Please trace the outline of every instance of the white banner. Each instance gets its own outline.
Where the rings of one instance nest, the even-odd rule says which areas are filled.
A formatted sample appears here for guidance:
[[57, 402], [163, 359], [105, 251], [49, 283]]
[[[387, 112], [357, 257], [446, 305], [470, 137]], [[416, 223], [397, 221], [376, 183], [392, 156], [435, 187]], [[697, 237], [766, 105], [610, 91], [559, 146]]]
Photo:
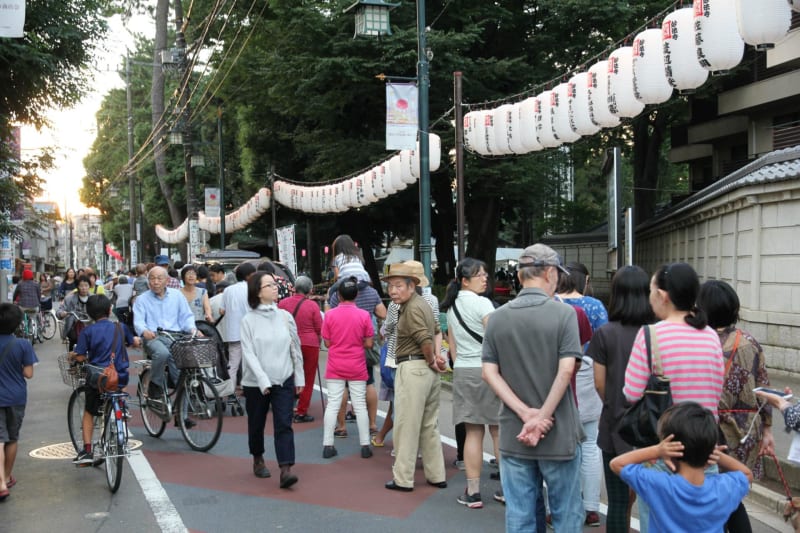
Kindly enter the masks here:
[[416, 150], [418, 123], [418, 93], [416, 85], [412, 83], [396, 84], [386, 83], [386, 150]]
[[3, 0], [0, 4], [0, 38], [19, 38], [24, 36], [23, 30], [25, 18], [25, 0]]
[[286, 266], [291, 271], [294, 276], [297, 276], [296, 248], [295, 243], [295, 225], [290, 225], [276, 229], [278, 241], [278, 260]]
[[204, 211], [206, 216], [211, 217], [220, 217], [220, 188], [205, 187], [205, 204]]

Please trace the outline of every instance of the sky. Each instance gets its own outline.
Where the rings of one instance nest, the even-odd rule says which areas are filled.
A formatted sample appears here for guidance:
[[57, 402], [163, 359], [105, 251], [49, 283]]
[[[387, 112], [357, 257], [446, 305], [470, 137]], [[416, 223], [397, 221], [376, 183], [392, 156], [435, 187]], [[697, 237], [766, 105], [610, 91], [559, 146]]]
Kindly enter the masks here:
[[22, 149], [24, 155], [45, 146], [54, 146], [55, 167], [43, 176], [46, 182], [45, 192], [39, 199], [57, 201], [61, 213], [79, 214], [94, 211], [81, 205], [78, 192], [84, 176], [83, 159], [88, 153], [96, 134], [95, 116], [100, 107], [103, 97], [111, 89], [124, 86], [122, 79], [115, 71], [122, 68], [126, 47], [132, 46], [133, 38], [129, 28], [152, 35], [154, 31], [148, 17], [138, 17], [133, 19], [127, 28], [117, 16], [109, 19], [109, 38], [104, 41], [93, 62], [94, 78], [91, 91], [75, 107], [68, 109], [53, 109], [46, 115], [53, 125], [38, 132], [31, 126], [22, 126]]

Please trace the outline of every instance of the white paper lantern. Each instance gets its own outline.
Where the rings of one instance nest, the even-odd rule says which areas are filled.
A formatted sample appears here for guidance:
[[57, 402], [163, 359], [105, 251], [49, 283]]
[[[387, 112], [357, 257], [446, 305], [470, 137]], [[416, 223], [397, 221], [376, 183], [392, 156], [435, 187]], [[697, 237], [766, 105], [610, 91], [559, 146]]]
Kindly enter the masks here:
[[562, 144], [560, 140], [556, 138], [553, 128], [552, 103], [552, 90], [548, 90], [541, 93], [537, 96], [537, 133], [539, 142], [546, 148], [553, 148]]
[[579, 139], [581, 135], [573, 131], [570, 122], [569, 97], [569, 90], [568, 83], [564, 82], [555, 87], [551, 96], [553, 119], [553, 126], [554, 132], [558, 139], [563, 142], [573, 142]]
[[377, 196], [382, 199], [394, 193], [394, 189], [391, 188], [391, 175], [389, 174], [388, 163], [384, 163], [377, 166], [373, 169], [376, 173], [377, 179], [377, 183], [375, 190]]
[[441, 139], [437, 134], [429, 133], [429, 171], [434, 172], [439, 169], [441, 162]]
[[271, 203], [270, 198], [271, 194], [269, 189], [263, 186], [258, 193], [263, 211], [261, 212], [266, 212], [269, 208]]
[[694, 36], [694, 12], [692, 8], [683, 8], [673, 12], [666, 17], [662, 23], [662, 36], [665, 73], [670, 84], [682, 94], [691, 94], [707, 80], [709, 72], [700, 65], [697, 59]]
[[637, 100], [634, 94], [633, 81], [633, 48], [629, 46], [623, 46], [612, 52], [608, 60], [608, 106], [611, 113], [620, 117], [632, 118], [643, 112], [644, 104]]
[[666, 78], [663, 52], [662, 33], [660, 29], [653, 28], [641, 32], [633, 40], [633, 88], [635, 98], [644, 104], [658, 104], [669, 100], [673, 92], [673, 88]]
[[524, 154], [528, 151], [523, 144], [523, 135], [521, 129], [521, 103], [518, 102], [511, 105], [511, 109], [508, 116], [510, 122], [507, 126], [509, 133], [509, 148], [513, 154]]
[[493, 131], [496, 153], [502, 155], [512, 154], [513, 152], [510, 147], [512, 131], [512, 121], [511, 112], [512, 108], [511, 104], [503, 104], [493, 110]]
[[482, 110], [476, 112], [476, 119], [473, 137], [475, 143], [474, 150], [481, 155], [494, 155], [496, 150], [494, 130], [494, 119], [493, 110]]
[[791, 7], [786, 0], [735, 0], [739, 33], [746, 43], [755, 46], [756, 50], [762, 51], [773, 48], [775, 44], [786, 36], [790, 28], [791, 22]]
[[575, 75], [569, 80], [567, 93], [569, 110], [569, 116], [570, 126], [575, 133], [583, 136], [592, 135], [600, 130], [600, 127], [592, 122], [589, 110], [589, 84], [587, 71]]
[[477, 133], [478, 115], [478, 111], [471, 111], [463, 116], [464, 124], [464, 138], [465, 148], [472, 152], [476, 152], [479, 138]]
[[375, 191], [377, 176], [375, 171], [372, 169], [363, 174], [364, 184], [364, 189], [365, 201], [368, 205], [371, 204], [376, 203], [379, 199]]
[[544, 148], [538, 139], [537, 131], [536, 102], [536, 97], [529, 97], [519, 104], [520, 114], [520, 125], [519, 129], [521, 134], [520, 138], [523, 150], [522, 153], [526, 153], [532, 151], [539, 151]]
[[366, 207], [371, 203], [367, 197], [366, 192], [366, 181], [367, 177], [366, 174], [361, 174], [355, 178], [354, 184], [356, 189], [357, 202], [360, 207]]
[[589, 103], [590, 115], [592, 122], [601, 127], [606, 128], [610, 128], [619, 125], [620, 121], [618, 117], [610, 112], [608, 106], [608, 62], [605, 60], [598, 62], [589, 69], [587, 80], [588, 80]]
[[389, 161], [389, 165], [391, 170], [392, 182], [392, 187], [397, 191], [404, 190], [408, 185], [403, 178], [404, 174], [403, 173], [402, 164], [400, 155], [394, 155]]
[[412, 172], [412, 150], [402, 150], [399, 155], [401, 164], [401, 174], [403, 182], [407, 184], [412, 184], [416, 182], [416, 178]]
[[744, 52], [744, 42], [739, 34], [737, 23], [735, 0], [694, 0], [694, 24], [697, 59], [700, 65], [714, 75], [723, 75], [740, 63]]

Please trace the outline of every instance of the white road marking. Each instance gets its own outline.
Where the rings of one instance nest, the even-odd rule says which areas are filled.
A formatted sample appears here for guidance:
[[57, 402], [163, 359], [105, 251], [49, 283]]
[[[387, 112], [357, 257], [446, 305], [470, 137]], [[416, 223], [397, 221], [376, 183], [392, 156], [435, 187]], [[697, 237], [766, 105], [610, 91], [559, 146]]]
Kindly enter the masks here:
[[177, 510], [172, 503], [145, 456], [139, 449], [131, 452], [128, 458], [129, 465], [139, 484], [161, 530], [166, 533], [184, 533], [188, 531]]

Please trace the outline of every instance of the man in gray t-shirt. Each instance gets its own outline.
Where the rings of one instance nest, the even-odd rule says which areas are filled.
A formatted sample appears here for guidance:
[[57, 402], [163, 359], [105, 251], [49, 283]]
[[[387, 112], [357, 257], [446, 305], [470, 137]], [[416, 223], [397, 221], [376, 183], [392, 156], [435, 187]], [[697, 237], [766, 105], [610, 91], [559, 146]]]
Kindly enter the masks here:
[[552, 299], [558, 282], [559, 270], [563, 270], [559, 255], [546, 245], [536, 244], [525, 249], [519, 260], [518, 276], [523, 288], [515, 299], [491, 314], [485, 332], [482, 357], [483, 377], [503, 402], [499, 420], [500, 429], [501, 477], [506, 503], [506, 531], [536, 531], [539, 518], [530, 500], [530, 494], [540, 495], [543, 479], [546, 483], [554, 530], [569, 532], [581, 531], [584, 519], [580, 482], [580, 443], [584, 437], [570, 382], [582, 353], [576, 316], [572, 307]]

